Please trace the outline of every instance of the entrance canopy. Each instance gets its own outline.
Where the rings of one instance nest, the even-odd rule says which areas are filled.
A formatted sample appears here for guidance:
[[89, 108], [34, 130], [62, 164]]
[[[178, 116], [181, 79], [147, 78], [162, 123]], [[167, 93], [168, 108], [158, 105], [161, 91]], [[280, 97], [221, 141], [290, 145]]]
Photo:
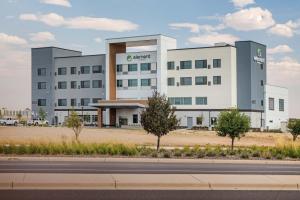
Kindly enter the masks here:
[[89, 106], [100, 108], [109, 108], [126, 109], [143, 108], [145, 108], [147, 104], [147, 100], [100, 100], [96, 103], [90, 103]]

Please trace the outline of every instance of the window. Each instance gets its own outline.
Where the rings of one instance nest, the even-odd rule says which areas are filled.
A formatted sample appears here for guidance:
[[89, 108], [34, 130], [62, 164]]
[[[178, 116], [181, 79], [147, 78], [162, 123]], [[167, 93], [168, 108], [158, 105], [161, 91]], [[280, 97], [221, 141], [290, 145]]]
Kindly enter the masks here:
[[213, 76], [213, 84], [216, 85], [220, 85], [221, 83], [221, 76]]
[[93, 73], [102, 73], [102, 65], [94, 65], [96, 66], [92, 66], [92, 69]]
[[207, 85], [207, 76], [198, 76], [200, 77], [195, 77], [195, 85]]
[[67, 99], [58, 99], [58, 106], [67, 106]]
[[260, 65], [260, 69], [263, 70], [264, 69], [264, 65], [262, 63], [258, 64]]
[[264, 106], [264, 102], [265, 101], [261, 100], [261, 106]]
[[46, 82], [38, 82], [38, 89], [46, 89]]
[[71, 67], [71, 75], [77, 74], [77, 68], [75, 67]]
[[46, 76], [46, 68], [38, 68], [38, 76]]
[[92, 103], [98, 103], [99, 100], [102, 100], [102, 98], [93, 98], [92, 101]]
[[168, 86], [174, 86], [175, 84], [175, 78], [168, 78]]
[[150, 86], [151, 84], [151, 79], [141, 79], [141, 86]]
[[169, 70], [174, 70], [175, 69], [175, 65], [174, 61], [169, 61], [167, 64], [168, 71]]
[[274, 110], [274, 98], [269, 98], [269, 110]]
[[46, 106], [46, 99], [38, 99], [38, 106]]
[[192, 97], [169, 97], [168, 100], [170, 104], [175, 105], [192, 105]]
[[92, 115], [92, 122], [98, 122], [98, 115]]
[[279, 111], [284, 111], [284, 99], [279, 99]]
[[260, 82], [261, 86], [264, 86], [264, 81], [262, 79]]
[[89, 74], [90, 72], [90, 66], [81, 66], [80, 69], [81, 74]]
[[90, 115], [83, 115], [83, 121], [86, 122], [90, 122]]
[[90, 81], [88, 80], [86, 81], [81, 81], [81, 88], [90, 88]]
[[196, 105], [207, 105], [207, 97], [196, 97]]
[[67, 89], [67, 82], [65, 81], [61, 82], [58, 82], [58, 89]]
[[180, 80], [180, 85], [185, 85], [183, 86], [188, 85], [192, 85], [192, 77], [181, 77]]
[[117, 67], [117, 72], [122, 72], [122, 64], [118, 64]]
[[137, 114], [133, 114], [133, 123], [136, 123], [134, 124], [138, 123], [138, 115]]
[[60, 67], [62, 68], [58, 68], [58, 75], [66, 75], [67, 73], [67, 68], [65, 67]]
[[75, 107], [77, 104], [76, 99], [71, 99], [70, 103], [72, 107]]
[[123, 87], [123, 85], [122, 82], [123, 84], [122, 80], [117, 80], [117, 87]]
[[221, 68], [221, 59], [213, 59], [213, 68]]
[[128, 71], [131, 72], [133, 71], [137, 71], [137, 64], [128, 64]]
[[192, 69], [192, 61], [180, 61], [180, 69]]
[[195, 68], [207, 68], [207, 60], [196, 60], [195, 63]]
[[76, 89], [77, 87], [77, 82], [75, 81], [71, 81], [71, 89]]
[[136, 79], [129, 79], [128, 82], [128, 87], [137, 87], [138, 85], [138, 80]]
[[100, 80], [93, 80], [92, 83], [92, 87], [95, 88], [101, 88], [102, 86], [102, 81]]
[[90, 99], [88, 98], [81, 98], [81, 103], [80, 101], [82, 107], [83, 106], [88, 106], [89, 102], [90, 104]]
[[151, 69], [151, 63], [141, 63], [141, 71], [150, 71]]

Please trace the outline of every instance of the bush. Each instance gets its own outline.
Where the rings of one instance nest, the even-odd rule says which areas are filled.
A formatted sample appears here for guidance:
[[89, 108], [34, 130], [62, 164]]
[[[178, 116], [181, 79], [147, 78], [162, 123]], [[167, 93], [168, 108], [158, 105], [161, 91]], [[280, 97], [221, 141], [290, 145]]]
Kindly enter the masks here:
[[170, 158], [171, 156], [170, 152], [168, 151], [167, 151], [163, 153], [163, 157], [166, 158]]
[[177, 157], [181, 157], [182, 155], [181, 150], [177, 148], [175, 148], [174, 151], [174, 156]]
[[204, 151], [200, 150], [199, 152], [198, 150], [197, 157], [200, 158], [204, 158], [205, 156], [205, 155]]
[[240, 154], [240, 158], [244, 159], [248, 159], [249, 157], [249, 155], [247, 151], [244, 151]]

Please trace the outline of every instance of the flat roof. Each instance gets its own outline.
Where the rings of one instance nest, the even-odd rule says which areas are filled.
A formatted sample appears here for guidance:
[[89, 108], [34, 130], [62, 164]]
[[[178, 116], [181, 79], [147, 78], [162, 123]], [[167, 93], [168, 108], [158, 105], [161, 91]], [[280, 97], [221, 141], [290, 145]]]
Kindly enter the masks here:
[[258, 44], [265, 46], [267, 45], [254, 41], [250, 40], [245, 40], [243, 41], [237, 41], [234, 43], [243, 42], [250, 42]]
[[199, 47], [195, 47], [181, 48], [172, 49], [168, 49], [168, 51], [183, 50], [198, 49], [213, 48], [219, 48], [230, 47], [237, 48], [235, 46], [228, 44], [227, 45], [221, 46], [213, 46]]
[[129, 38], [144, 37], [159, 36], [163, 36], [171, 38], [176, 39], [176, 38], [162, 34], [153, 34], [151, 35], [145, 35], [131, 36], [122, 37], [110, 38], [104, 39], [106, 40], [121, 39], [122, 39], [125, 38], [123, 39]]
[[54, 59], [59, 58], [59, 59], [63, 58], [67, 58], [80, 57], [84, 57], [97, 56], [103, 56], [104, 55], [105, 56], [107, 54], [90, 54], [92, 55], [87, 55], [73, 56], [57, 57], [54, 57]]
[[70, 49], [62, 48], [53, 46], [49, 46], [47, 47], [40, 47], [30, 48], [33, 49], [38, 49], [49, 48], [53, 48], [65, 50], [77, 52], [83, 53], [80, 51]]

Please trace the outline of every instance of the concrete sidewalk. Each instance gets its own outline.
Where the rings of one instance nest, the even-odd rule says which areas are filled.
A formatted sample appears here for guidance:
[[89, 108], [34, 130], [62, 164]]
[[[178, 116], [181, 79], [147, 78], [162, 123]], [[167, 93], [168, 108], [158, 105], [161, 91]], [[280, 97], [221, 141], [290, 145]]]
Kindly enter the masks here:
[[278, 175], [230, 175], [208, 174], [126, 174], [53, 174], [21, 173], [9, 173], [5, 174], [0, 174], [0, 189], [10, 190], [29, 189], [89, 189], [93, 190], [109, 189], [113, 190], [128, 189], [164, 190], [168, 189], [175, 190], [295, 190], [300, 191], [300, 176]]
[[163, 163], [217, 163], [224, 164], [228, 163], [233, 164], [273, 164], [296, 165], [300, 165], [300, 160], [241, 160], [219, 159], [196, 159], [190, 158], [192, 159], [177, 158], [179, 159], [173, 158], [149, 158], [127, 157], [85, 157], [73, 156], [75, 157], [69, 156], [13, 156], [0, 156], [0, 161], [16, 160], [17, 161], [68, 161], [68, 162], [72, 161], [81, 162], [79, 161], [86, 162], [140, 162]]

